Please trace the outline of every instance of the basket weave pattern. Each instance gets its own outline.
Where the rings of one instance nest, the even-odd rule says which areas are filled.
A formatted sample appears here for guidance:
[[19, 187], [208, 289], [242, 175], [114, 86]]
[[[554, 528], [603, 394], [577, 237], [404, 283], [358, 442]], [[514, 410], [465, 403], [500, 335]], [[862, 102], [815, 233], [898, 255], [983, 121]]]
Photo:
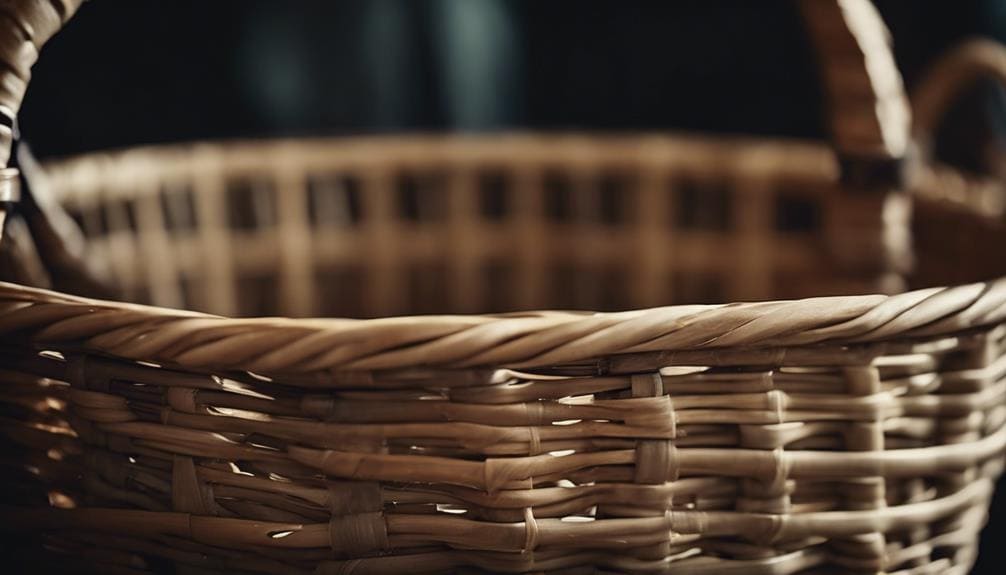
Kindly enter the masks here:
[[[49, 166], [48, 183], [55, 197], [82, 223], [91, 256], [106, 262], [124, 298], [154, 306], [91, 299], [0, 281], [0, 432], [3, 436], [0, 524], [11, 552], [35, 569], [108, 573], [388, 574], [410, 572], [783, 574], [809, 571], [964, 574], [969, 570], [1006, 445], [1006, 279], [887, 295], [851, 295], [722, 305], [693, 303], [701, 296], [733, 300], [901, 290], [912, 259], [912, 200], [942, 198], [938, 208], [992, 206], [1003, 190], [926, 165], [908, 187], [893, 176], [911, 146], [905, 97], [878, 17], [865, 0], [801, 1], [823, 64], [834, 135], [831, 150], [822, 145], [683, 137], [390, 138], [157, 148], [79, 159]], [[17, 0], [0, 5], [11, 39], [0, 50], [8, 69], [0, 94], [0, 150], [6, 155], [13, 121], [39, 47], [76, 9], [79, 1]], [[645, 310], [596, 313], [560, 311], [332, 319], [317, 316], [375, 317], [410, 313], [530, 310], [541, 307]], [[921, 108], [930, 128], [951, 93], [942, 91]], [[782, 201], [807, 210], [796, 224], [780, 218]], [[963, 259], [952, 262], [961, 278], [975, 271]], [[12, 191], [17, 171], [4, 170], [0, 183]], [[1003, 238], [1002, 227], [990, 224], [982, 237]], [[19, 226], [16, 213], [4, 233], [8, 242]]]
[[[20, 440], [60, 455], [32, 466], [72, 501], [83, 486], [85, 509], [3, 510], [18, 526], [61, 526], [52, 539], [63, 549], [86, 547], [99, 531], [102, 549], [170, 557], [182, 564], [260, 572], [395, 573], [409, 565], [435, 571], [472, 566], [494, 571], [550, 570], [589, 564], [618, 571], [712, 573], [734, 566], [750, 572], [787, 572], [821, 564], [890, 572], [917, 566], [968, 569], [1006, 440], [1004, 328], [960, 331], [966, 325], [1003, 322], [1006, 282], [904, 294], [728, 306], [688, 306], [621, 314], [529, 314], [511, 317], [441, 317], [418, 332], [409, 320], [241, 320], [97, 302], [5, 287], [3, 300], [23, 302], [0, 323], [2, 333], [31, 333], [50, 348], [34, 356], [5, 347], [9, 397], [36, 409], [34, 431], [19, 425]], [[512, 364], [512, 370], [462, 369], [465, 365]], [[60, 343], [87, 341], [86, 356]], [[244, 370], [290, 374], [273, 380]], [[445, 368], [410, 369], [419, 359]], [[189, 367], [186, 371], [157, 367], [152, 361]], [[64, 429], [57, 442], [41, 430]], [[101, 357], [145, 358], [140, 364]], [[80, 475], [83, 485], [59, 481]]]
[[[81, 223], [95, 256], [112, 263], [114, 279], [130, 300], [228, 315], [374, 317], [412, 313], [470, 313], [541, 309], [634, 309], [672, 302], [737, 301], [831, 293], [864, 293], [875, 289], [879, 274], [906, 260], [905, 245], [886, 246], [884, 204], [905, 204], [904, 198], [865, 197], [852, 204], [841, 196], [835, 162], [825, 146], [802, 143], [642, 136], [607, 138], [515, 135], [484, 137], [390, 137], [151, 148], [50, 165], [47, 178], [68, 209]], [[794, 206], [806, 212], [804, 221], [788, 221], [781, 216]]]

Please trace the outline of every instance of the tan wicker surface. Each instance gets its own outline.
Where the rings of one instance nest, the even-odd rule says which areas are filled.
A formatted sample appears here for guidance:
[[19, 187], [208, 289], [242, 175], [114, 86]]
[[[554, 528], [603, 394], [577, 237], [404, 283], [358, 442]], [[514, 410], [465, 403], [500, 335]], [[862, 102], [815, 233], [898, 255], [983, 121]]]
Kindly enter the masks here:
[[[0, 283], [0, 466], [0, 522], [13, 564], [43, 570], [109, 573], [682, 573], [967, 573], [1006, 443], [1006, 279], [966, 283], [1002, 270], [1001, 185], [939, 166], [908, 163], [909, 179], [894, 174], [952, 96], [920, 91], [931, 121], [910, 140], [906, 100], [878, 16], [867, 1], [807, 1], [801, 3], [822, 57], [835, 145], [675, 136], [535, 136], [386, 138], [149, 148], [48, 165], [48, 188], [84, 229], [90, 257], [104, 264], [123, 297], [161, 307], [95, 300], [23, 284], [71, 286], [48, 269], [51, 236], [38, 237], [38, 221], [9, 218], [4, 239], [16, 283]], [[17, 0], [0, 4], [4, 29], [17, 28], [0, 50], [8, 69], [0, 100], [13, 118], [38, 46], [75, 10], [76, 1]], [[889, 295], [844, 295], [902, 288], [915, 260], [921, 279], [957, 279], [961, 285]], [[513, 313], [337, 319], [319, 317], [506, 311]], [[964, 61], [988, 61], [984, 49], [961, 52]], [[640, 311], [523, 311], [543, 307]], [[772, 298], [781, 300], [723, 305], [704, 302]], [[961, 241], [939, 244], [949, 227]]]
[[[906, 261], [905, 245], [886, 248], [881, 239], [882, 215], [861, 220], [855, 229], [845, 226], [854, 215], [840, 199], [835, 162], [824, 147], [802, 143], [639, 136], [514, 136], [414, 137], [251, 143], [144, 149], [50, 166], [49, 181], [87, 233], [94, 257], [111, 262], [113, 275], [129, 299], [231, 315], [346, 316], [371, 317], [421, 312], [497, 312], [543, 308], [630, 309], [676, 302], [709, 302], [873, 291], [889, 260]], [[795, 204], [809, 214], [796, 227], [778, 216]], [[881, 205], [886, 200], [867, 196], [860, 205]], [[858, 251], [843, 248], [855, 233]]]

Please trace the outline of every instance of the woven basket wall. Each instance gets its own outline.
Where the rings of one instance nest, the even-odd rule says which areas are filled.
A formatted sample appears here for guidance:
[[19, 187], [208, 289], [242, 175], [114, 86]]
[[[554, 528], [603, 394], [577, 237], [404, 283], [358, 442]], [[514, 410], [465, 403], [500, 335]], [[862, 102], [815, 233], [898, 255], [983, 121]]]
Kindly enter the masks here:
[[128, 299], [229, 315], [374, 316], [437, 312], [470, 313], [541, 309], [629, 309], [671, 302], [700, 303], [871, 291], [886, 265], [879, 197], [864, 200], [878, 207], [877, 216], [857, 229], [860, 254], [842, 248], [850, 234], [839, 217], [845, 212], [833, 159], [825, 147], [794, 143], [702, 140], [698, 138], [638, 137], [515, 136], [386, 138], [215, 145], [133, 151], [50, 166], [49, 181], [83, 228], [94, 256], [113, 263], [112, 273]]
[[[915, 130], [879, 17], [866, 0], [800, 2], [819, 52], [833, 130], [831, 144], [674, 136], [422, 136], [160, 147], [89, 156], [48, 165], [29, 179], [31, 196], [7, 210], [2, 274], [21, 283], [0, 283], [0, 527], [11, 566], [29, 571], [105, 573], [766, 573], [967, 573], [1006, 447], [1006, 282], [1003, 268], [1002, 183], [928, 162], [926, 137], [957, 90], [978, 72], [1006, 76], [1001, 49], [977, 43], [949, 56], [914, 101]], [[0, 86], [0, 113], [14, 117], [38, 46], [77, 8], [78, 1], [19, 0], [0, 5], [11, 40], [0, 52], [11, 71]], [[69, 294], [97, 289], [92, 273], [113, 287], [124, 303]], [[0, 196], [14, 197], [19, 174], [7, 169], [0, 179]], [[891, 295], [911, 284], [960, 284]], [[78, 238], [57, 223], [66, 215], [84, 231]]]

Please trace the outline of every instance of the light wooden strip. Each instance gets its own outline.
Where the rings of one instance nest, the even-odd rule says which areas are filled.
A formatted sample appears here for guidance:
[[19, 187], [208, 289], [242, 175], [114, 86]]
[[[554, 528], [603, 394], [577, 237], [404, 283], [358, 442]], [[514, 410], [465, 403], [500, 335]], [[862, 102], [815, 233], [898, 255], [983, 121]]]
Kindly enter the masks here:
[[673, 192], [669, 186], [670, 175], [664, 165], [668, 152], [668, 148], [657, 141], [647, 140], [639, 145], [638, 202], [635, 216], [638, 222], [635, 228], [636, 238], [633, 286], [634, 302], [641, 306], [664, 305], [674, 300], [673, 285], [670, 274], [676, 263], [675, 254], [680, 251], [676, 247]]
[[513, 179], [512, 197], [514, 208], [510, 223], [512, 242], [518, 259], [514, 268], [517, 278], [513, 300], [518, 309], [533, 309], [539, 307], [544, 297], [546, 286], [546, 259], [547, 231], [544, 216], [542, 176], [539, 170], [531, 166], [514, 166], [508, 176]]
[[154, 183], [144, 183], [149, 189], [137, 195], [136, 204], [137, 233], [140, 247], [144, 255], [143, 262], [147, 277], [146, 281], [150, 291], [151, 303], [159, 306], [181, 308], [184, 304], [184, 298], [181, 292], [181, 272], [176, 263], [176, 257], [166, 230], [159, 190]]
[[728, 289], [726, 296], [733, 301], [769, 300], [772, 294], [772, 274], [775, 268], [774, 240], [778, 237], [778, 232], [774, 230], [773, 208], [776, 197], [774, 189], [763, 183], [749, 183], [735, 180], [730, 189], [738, 191], [732, 195], [732, 236], [735, 242], [732, 261], [733, 269], [726, 272]]
[[481, 295], [486, 292], [479, 266], [481, 260], [480, 253], [485, 251], [485, 247], [492, 239], [485, 231], [479, 211], [478, 195], [479, 191], [477, 177], [471, 166], [449, 170], [447, 184], [447, 225], [443, 235], [448, 239], [446, 249], [439, 250], [450, 254], [449, 273], [450, 283], [448, 287], [453, 310], [462, 313], [472, 313], [478, 311], [483, 304]]
[[237, 280], [233, 266], [230, 226], [226, 201], [226, 174], [219, 169], [221, 158], [212, 148], [208, 148], [193, 156], [192, 161], [201, 164], [201, 169], [194, 178], [193, 187], [198, 217], [197, 227], [202, 249], [200, 255], [202, 262], [202, 290], [207, 311], [224, 315], [234, 315], [237, 310]]
[[279, 312], [287, 316], [300, 317], [312, 315], [318, 307], [315, 290], [312, 236], [308, 218], [307, 187], [307, 175], [297, 162], [294, 153], [288, 149], [281, 149], [279, 165], [283, 168], [275, 174], [277, 217], [277, 237], [280, 255], [277, 263], [279, 267]]
[[365, 314], [372, 316], [401, 313], [405, 307], [406, 286], [402, 285], [398, 264], [399, 258], [397, 251], [401, 241], [401, 228], [396, 218], [394, 199], [394, 174], [386, 167], [372, 167], [361, 173], [361, 197], [363, 233], [367, 236], [368, 251], [365, 258], [367, 278], [364, 296]]

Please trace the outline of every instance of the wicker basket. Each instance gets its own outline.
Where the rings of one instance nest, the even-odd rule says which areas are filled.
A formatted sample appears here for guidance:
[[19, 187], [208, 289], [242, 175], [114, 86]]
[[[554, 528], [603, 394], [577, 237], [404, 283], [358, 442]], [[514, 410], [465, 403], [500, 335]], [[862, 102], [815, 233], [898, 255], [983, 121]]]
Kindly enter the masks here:
[[[810, 0], [800, 3], [820, 53], [834, 131], [832, 147], [808, 143], [657, 137], [518, 136], [386, 138], [151, 148], [48, 165], [26, 209], [12, 212], [5, 230], [6, 276], [71, 292], [94, 288], [75, 256], [79, 242], [60, 232], [58, 207], [42, 200], [43, 184], [82, 225], [90, 257], [105, 263], [123, 298], [161, 307], [94, 300], [14, 283], [0, 283], [0, 428], [4, 435], [1, 524], [11, 557], [34, 569], [112, 573], [425, 573], [429, 572], [668, 573], [965, 573], [970, 567], [1006, 442], [1006, 279], [889, 295], [855, 295], [723, 305], [700, 302], [900, 290], [912, 265], [911, 207], [928, 217], [914, 221], [923, 251], [914, 258], [920, 278], [964, 281], [1002, 271], [1003, 228], [990, 217], [1003, 207], [1000, 185], [926, 163], [924, 135], [969, 72], [1006, 70], [998, 48], [974, 44], [953, 57], [915, 104], [923, 129], [910, 138], [908, 109], [881, 22], [867, 0]], [[2, 3], [4, 80], [0, 85], [0, 115], [14, 118], [37, 47], [73, 13], [80, 0], [18, 0]], [[228, 318], [224, 315], [357, 316], [561, 308], [626, 309], [674, 302], [689, 304], [613, 313], [552, 312], [355, 319]], [[6, 170], [0, 191], [13, 199], [18, 174]], [[954, 229], [953, 257], [940, 258], [947, 229]], [[0, 149], [7, 153], [11, 130], [0, 125]]]

